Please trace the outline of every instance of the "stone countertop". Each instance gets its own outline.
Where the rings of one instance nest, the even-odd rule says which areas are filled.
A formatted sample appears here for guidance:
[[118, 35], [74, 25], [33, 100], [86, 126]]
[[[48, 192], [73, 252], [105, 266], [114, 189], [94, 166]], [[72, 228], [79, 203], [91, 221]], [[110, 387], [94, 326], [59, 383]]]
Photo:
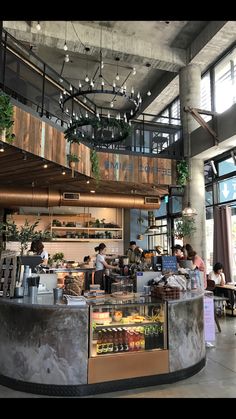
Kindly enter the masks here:
[[0, 305], [3, 304], [7, 304], [16, 306], [18, 305], [22, 307], [27, 307], [31, 306], [33, 308], [45, 308], [55, 310], [61, 309], [78, 310], [84, 309], [87, 310], [88, 306], [84, 306], [68, 305], [63, 302], [63, 299], [60, 303], [60, 301], [55, 302], [54, 299], [53, 294], [42, 294], [44, 295], [39, 295], [34, 299], [30, 298], [32, 297], [26, 296], [22, 298], [5, 298], [1, 297], [0, 300]]
[[[79, 268], [50, 268], [48, 272], [50, 273], [54, 273], [69, 272], [78, 272], [95, 271], [95, 268], [81, 268], [77, 267]], [[45, 274], [47, 274], [46, 272]]]

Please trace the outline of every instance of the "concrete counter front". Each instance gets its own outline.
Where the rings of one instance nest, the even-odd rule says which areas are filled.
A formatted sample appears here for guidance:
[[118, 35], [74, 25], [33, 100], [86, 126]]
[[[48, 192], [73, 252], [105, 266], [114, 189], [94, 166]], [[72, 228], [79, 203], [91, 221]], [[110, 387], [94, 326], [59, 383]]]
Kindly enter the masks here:
[[[183, 294], [179, 300], [174, 300], [166, 302], [166, 315], [167, 347], [165, 351], [157, 350], [145, 350], [134, 353], [122, 353], [101, 355], [90, 358], [89, 346], [90, 322], [89, 324], [90, 309], [89, 305], [85, 307], [67, 306], [63, 304], [54, 304], [52, 295], [42, 295], [37, 297], [37, 302], [32, 303], [28, 296], [21, 299], [6, 299], [0, 298], [0, 383], [15, 389], [31, 393], [64, 396], [75, 396], [98, 393], [173, 382], [191, 376], [200, 370], [205, 364], [205, 350], [203, 316], [203, 293], [195, 291]], [[89, 379], [91, 372], [91, 366], [103, 359], [105, 370], [111, 364], [112, 358], [116, 358], [119, 364], [132, 360], [133, 366], [132, 375], [123, 379], [113, 378], [113, 380], [102, 382], [95, 380], [93, 385]], [[145, 353], [148, 359], [158, 362], [161, 353], [166, 354], [167, 358], [167, 365], [165, 373], [155, 373], [159, 369], [150, 368], [149, 372], [143, 376], [138, 371], [138, 367], [135, 363], [140, 357], [145, 365]], [[137, 294], [133, 300], [128, 303], [135, 306], [144, 304], [148, 301], [155, 305], [159, 301], [148, 297], [141, 297]], [[108, 299], [104, 304], [109, 307]]]
[[[89, 313], [88, 307], [82, 308], [53, 304], [53, 295], [43, 295], [37, 297], [37, 302], [32, 304], [29, 296], [22, 299], [0, 299], [0, 383], [24, 391], [48, 394], [62, 394], [64, 386], [87, 384], [88, 340], [88, 317]], [[57, 393], [57, 386], [61, 386], [61, 390]]]

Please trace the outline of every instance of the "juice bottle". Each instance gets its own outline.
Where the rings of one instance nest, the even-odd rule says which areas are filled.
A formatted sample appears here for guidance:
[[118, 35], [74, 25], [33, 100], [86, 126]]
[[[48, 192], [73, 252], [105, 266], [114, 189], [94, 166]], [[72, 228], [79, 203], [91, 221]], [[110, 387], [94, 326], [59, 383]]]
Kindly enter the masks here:
[[108, 342], [107, 331], [106, 329], [102, 329], [102, 353], [104, 353], [104, 354], [108, 352]]
[[108, 353], [112, 353], [113, 351], [113, 333], [112, 329], [107, 329], [107, 337], [108, 337], [107, 341], [108, 349]]
[[122, 328], [118, 328], [117, 331], [118, 329], [118, 346], [119, 352], [123, 352], [124, 351], [123, 342], [123, 337]]
[[98, 331], [97, 346], [97, 351], [96, 349], [97, 355], [102, 354], [102, 349], [103, 351], [102, 344], [102, 331], [100, 331], [102, 330]]
[[117, 329], [113, 328], [112, 331], [113, 329], [113, 352], [117, 353], [118, 351], [119, 353], [119, 348], [118, 333]]

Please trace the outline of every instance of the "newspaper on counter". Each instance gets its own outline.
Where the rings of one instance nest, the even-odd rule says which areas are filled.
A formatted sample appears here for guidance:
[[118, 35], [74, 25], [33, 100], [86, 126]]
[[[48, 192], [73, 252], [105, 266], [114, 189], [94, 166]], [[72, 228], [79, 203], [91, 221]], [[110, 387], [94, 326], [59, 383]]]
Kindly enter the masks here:
[[74, 296], [66, 294], [65, 293], [64, 297], [66, 301], [67, 305], [85, 306], [86, 306], [86, 301], [85, 297], [81, 296]]

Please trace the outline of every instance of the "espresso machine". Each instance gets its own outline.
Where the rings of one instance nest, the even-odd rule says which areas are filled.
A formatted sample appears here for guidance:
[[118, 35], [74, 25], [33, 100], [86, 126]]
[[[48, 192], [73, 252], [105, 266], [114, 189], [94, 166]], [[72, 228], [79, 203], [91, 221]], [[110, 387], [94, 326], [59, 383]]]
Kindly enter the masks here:
[[119, 259], [120, 274], [124, 276], [128, 276], [129, 274], [129, 258], [126, 256], [120, 256]]

